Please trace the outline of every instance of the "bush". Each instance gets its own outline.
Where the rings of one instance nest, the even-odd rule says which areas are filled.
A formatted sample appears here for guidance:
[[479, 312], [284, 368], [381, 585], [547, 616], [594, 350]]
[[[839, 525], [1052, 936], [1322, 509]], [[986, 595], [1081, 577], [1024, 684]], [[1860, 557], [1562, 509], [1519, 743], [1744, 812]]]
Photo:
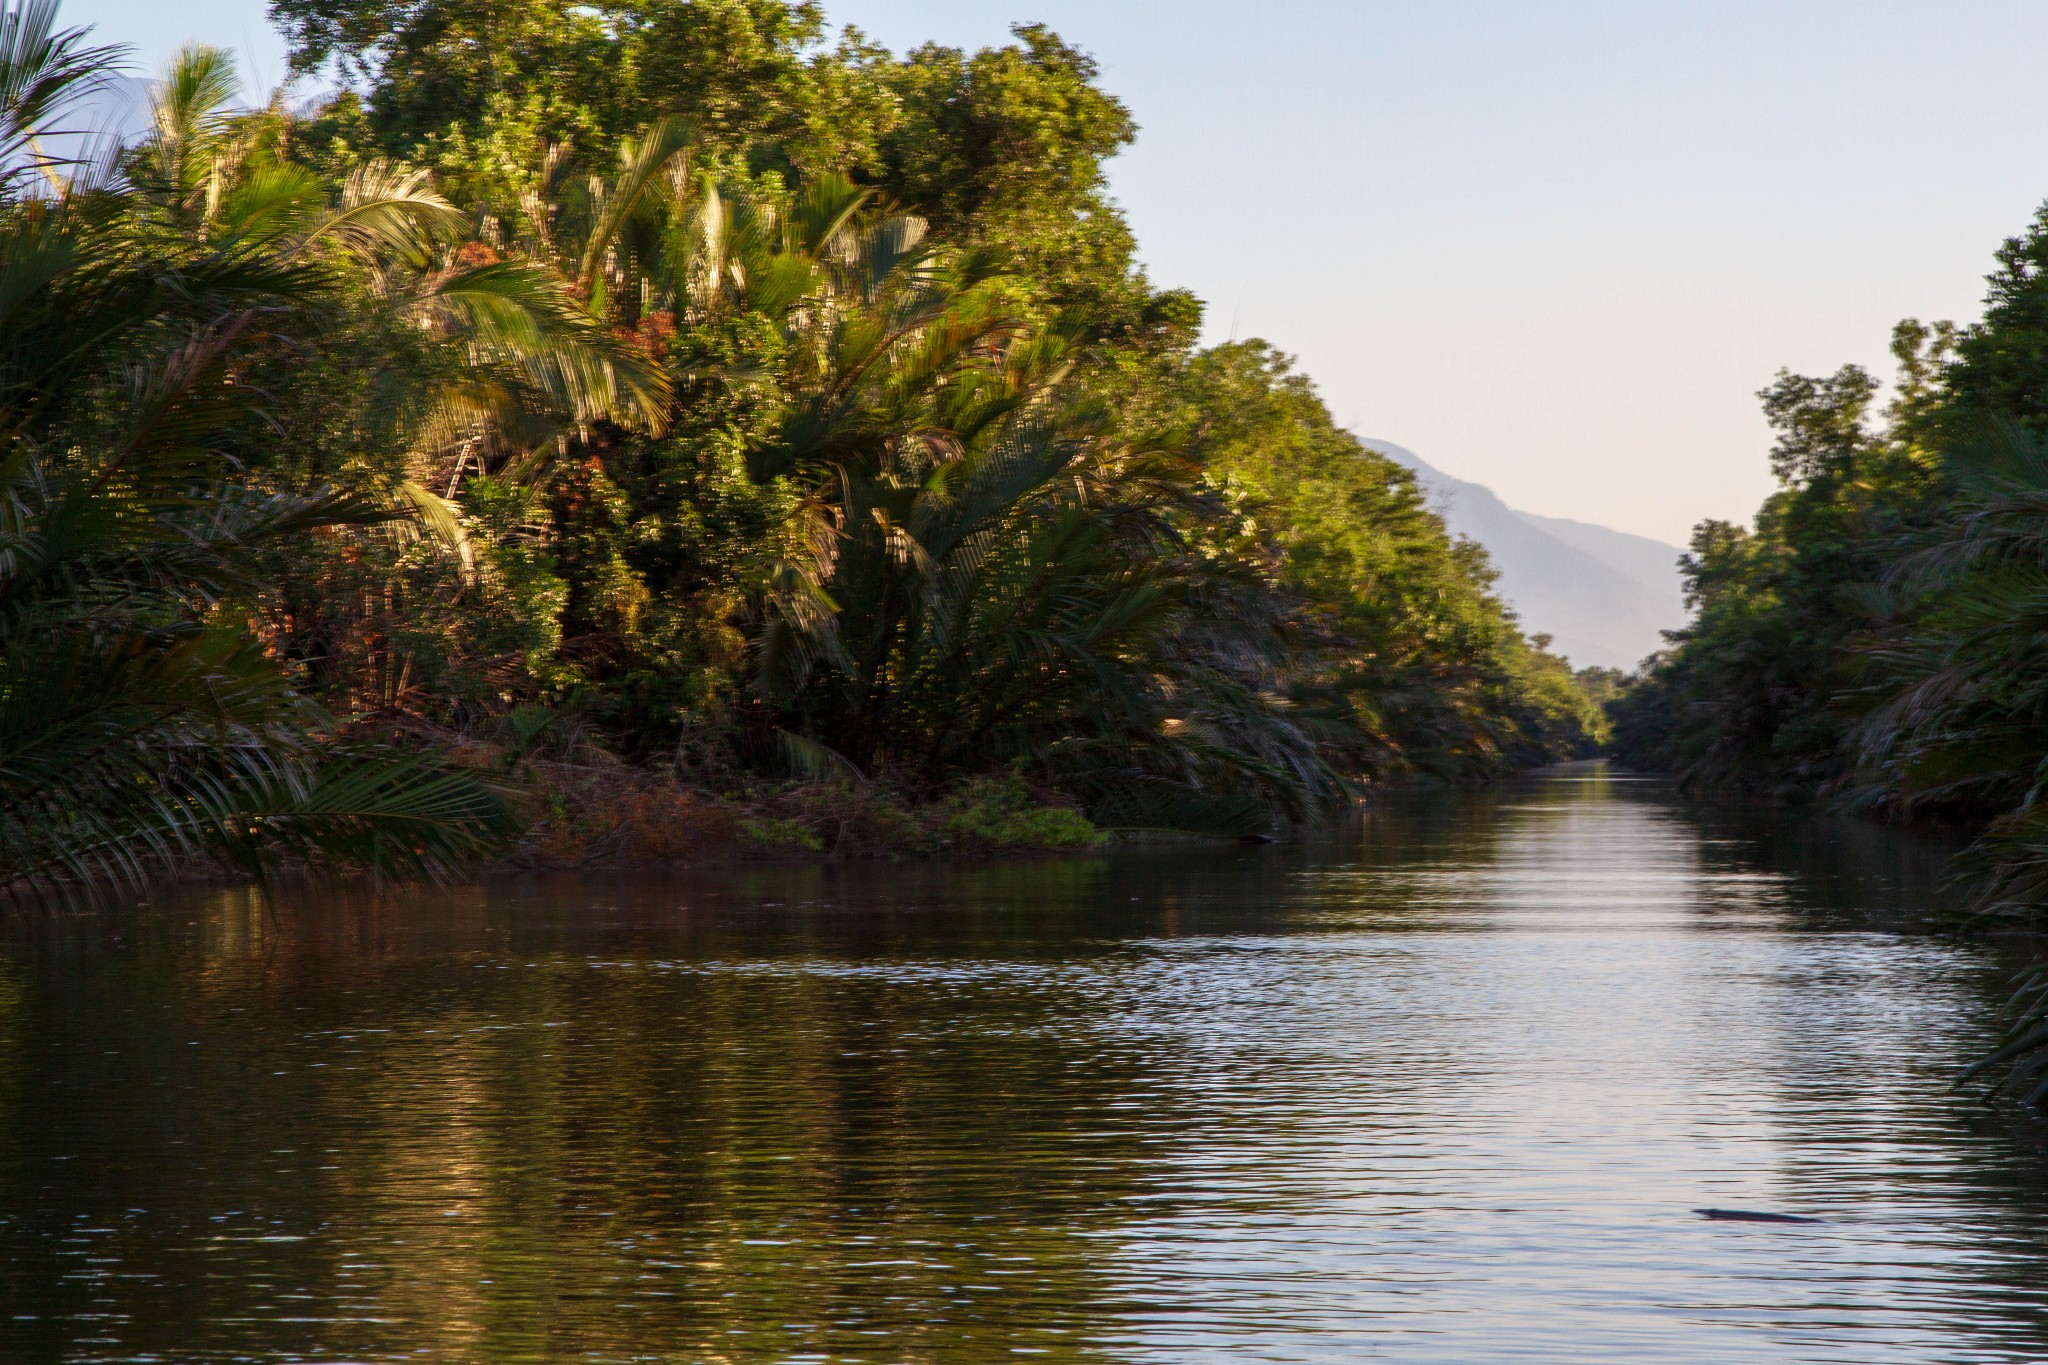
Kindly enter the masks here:
[[938, 828], [945, 842], [961, 848], [996, 850], [1037, 849], [1078, 849], [1099, 847], [1107, 838], [1080, 812], [1067, 806], [1044, 804], [1019, 779], [976, 779], [938, 803]]

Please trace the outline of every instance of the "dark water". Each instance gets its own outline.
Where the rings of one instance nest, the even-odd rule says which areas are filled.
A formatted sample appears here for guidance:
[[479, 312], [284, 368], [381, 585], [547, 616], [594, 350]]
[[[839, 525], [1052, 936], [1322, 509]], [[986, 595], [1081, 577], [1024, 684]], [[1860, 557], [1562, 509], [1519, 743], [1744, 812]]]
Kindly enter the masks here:
[[[242, 892], [88, 918], [14, 922], [0, 955], [0, 1355], [8, 1360], [1175, 1361], [2034, 1361], [2048, 1358], [2048, 1183], [2039, 1135], [1945, 1082], [1988, 1035], [1998, 967], [1986, 950], [1894, 930], [1931, 904], [1935, 852], [1864, 826], [1679, 806], [1659, 788], [1584, 769], [1493, 792], [1402, 800], [1315, 849], [1150, 850], [1103, 859], [974, 866], [877, 866], [504, 883], [437, 896], [299, 896], [271, 916]], [[1708, 1204], [1820, 1216], [1817, 1225], [1712, 1223], [1690, 1212]]]

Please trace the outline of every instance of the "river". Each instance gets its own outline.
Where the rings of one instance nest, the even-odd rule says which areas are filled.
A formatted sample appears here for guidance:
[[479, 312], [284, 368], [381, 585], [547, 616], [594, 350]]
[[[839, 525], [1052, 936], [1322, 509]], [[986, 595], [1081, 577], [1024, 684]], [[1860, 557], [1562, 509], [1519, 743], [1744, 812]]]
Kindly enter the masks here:
[[[1992, 1037], [2001, 965], [1987, 948], [1908, 930], [1933, 902], [1941, 849], [1862, 824], [1678, 801], [1665, 786], [1586, 765], [1483, 791], [1397, 796], [1310, 846], [1145, 848], [1093, 858], [973, 864], [819, 865], [605, 877], [507, 878], [446, 892], [209, 893], [100, 915], [15, 916], [0, 939], [0, 1357], [10, 1361], [1219, 1361], [2012, 1362], [2048, 1359], [2048, 1159], [2038, 1127], [1947, 1082]], [[1798, 1214], [1811, 1224], [1709, 1222], [1706, 1206]]]

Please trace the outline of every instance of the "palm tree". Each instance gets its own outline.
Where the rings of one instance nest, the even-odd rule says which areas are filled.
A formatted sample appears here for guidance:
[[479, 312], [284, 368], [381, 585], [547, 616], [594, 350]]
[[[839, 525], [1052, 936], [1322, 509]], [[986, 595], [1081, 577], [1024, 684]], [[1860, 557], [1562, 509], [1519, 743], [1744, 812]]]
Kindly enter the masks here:
[[1901, 558], [1888, 586], [1898, 628], [1868, 645], [1867, 712], [1855, 736], [1863, 758], [1858, 794], [1863, 802], [1911, 814], [1946, 813], [1990, 821], [1968, 860], [1977, 901], [1986, 912], [2026, 917], [2048, 898], [2048, 820], [2040, 800], [2048, 773], [2048, 679], [2043, 642], [2048, 640], [2048, 445], [2017, 428], [1997, 427], [1948, 453], [1943, 464], [1954, 488], [1945, 521], [1923, 546]]
[[[379, 871], [437, 875], [486, 850], [510, 831], [504, 801], [471, 775], [375, 744], [347, 742], [246, 627], [246, 603], [265, 550], [337, 528], [389, 523], [402, 514], [384, 501], [322, 487], [295, 493], [259, 486], [226, 452], [265, 405], [240, 372], [281, 321], [329, 300], [338, 279], [336, 252], [402, 253], [432, 233], [443, 208], [418, 195], [365, 195], [330, 212], [288, 175], [221, 175], [224, 124], [196, 113], [219, 101], [218, 63], [188, 53], [159, 97], [157, 136], [117, 163], [137, 171], [133, 185], [74, 175], [39, 193], [19, 178], [0, 197], [0, 895], [39, 900], [141, 885], [203, 855], [258, 873], [284, 859], [346, 859]], [[18, 145], [92, 81], [106, 55], [84, 48], [80, 31], [53, 32], [54, 7], [35, 4], [0, 14], [0, 130], [15, 129]]]
[[699, 220], [732, 226], [706, 235], [704, 286], [732, 284], [731, 299], [775, 314], [783, 331], [785, 420], [750, 462], [757, 479], [791, 479], [804, 491], [815, 528], [809, 557], [788, 562], [764, 595], [754, 690], [785, 728], [785, 747], [817, 768], [886, 772], [921, 785], [1018, 765], [1066, 788], [1111, 823], [1245, 830], [1262, 827], [1275, 809], [1301, 816], [1338, 790], [1306, 722], [1279, 697], [1285, 614], [1244, 546], [1215, 543], [1221, 494], [1187, 458], [1110, 440], [1066, 383], [1081, 351], [1058, 327], [1029, 328], [1003, 305], [996, 260], [929, 244], [920, 220], [890, 211], [844, 180], [823, 176], [773, 219], [703, 207]]
[[[322, 274], [320, 321], [254, 354], [247, 371], [301, 416], [296, 430], [238, 453], [267, 484], [303, 489], [334, 481], [403, 510], [401, 518], [320, 538], [312, 552], [273, 557], [272, 582], [260, 605], [265, 636], [322, 698], [348, 712], [408, 716], [425, 698], [438, 718], [450, 713], [436, 688], [453, 669], [469, 680], [454, 702], [461, 709], [528, 681], [521, 656], [491, 656], [502, 635], [479, 641], [479, 624], [510, 615], [494, 557], [463, 496], [466, 483], [485, 472], [530, 480], [597, 422], [656, 431], [666, 416], [667, 375], [613, 329], [577, 261], [562, 252], [563, 226], [535, 203], [546, 232], [503, 232], [446, 202], [426, 173], [373, 160], [357, 164], [338, 186], [291, 159], [295, 123], [279, 106], [234, 110], [237, 87], [227, 53], [195, 46], [180, 53], [152, 94], [152, 132], [123, 158], [133, 230], [173, 255], [188, 240], [266, 252]], [[635, 200], [632, 193], [608, 197], [606, 207]]]
[[[1956, 861], [1958, 876], [1977, 915], [2033, 926], [2048, 900], [2048, 689], [2048, 444], [2013, 425], [1994, 425], [1946, 453], [1943, 465], [1953, 489], [1944, 522], [1920, 548], [1901, 559], [1887, 587], [1897, 627], [1868, 646], [1867, 711], [1855, 736], [1862, 758], [1851, 800], [1866, 808], [1959, 817], [1983, 825], [1982, 834]], [[2032, 1103], [2048, 1099], [2048, 965], [2024, 975], [2014, 999], [2016, 1023], [2008, 1045], [1971, 1071], [2011, 1062], [2007, 1080]]]

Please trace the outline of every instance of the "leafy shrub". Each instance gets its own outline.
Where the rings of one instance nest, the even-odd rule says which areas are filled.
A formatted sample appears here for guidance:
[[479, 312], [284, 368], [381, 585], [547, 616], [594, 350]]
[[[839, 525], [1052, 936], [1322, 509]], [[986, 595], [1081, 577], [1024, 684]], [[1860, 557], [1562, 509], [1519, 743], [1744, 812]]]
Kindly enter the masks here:
[[976, 779], [938, 803], [938, 827], [947, 842], [966, 847], [996, 850], [1021, 849], [1078, 849], [1099, 847], [1107, 838], [1079, 811], [1066, 806], [1046, 804], [1036, 798], [1020, 780], [1010, 779]]

